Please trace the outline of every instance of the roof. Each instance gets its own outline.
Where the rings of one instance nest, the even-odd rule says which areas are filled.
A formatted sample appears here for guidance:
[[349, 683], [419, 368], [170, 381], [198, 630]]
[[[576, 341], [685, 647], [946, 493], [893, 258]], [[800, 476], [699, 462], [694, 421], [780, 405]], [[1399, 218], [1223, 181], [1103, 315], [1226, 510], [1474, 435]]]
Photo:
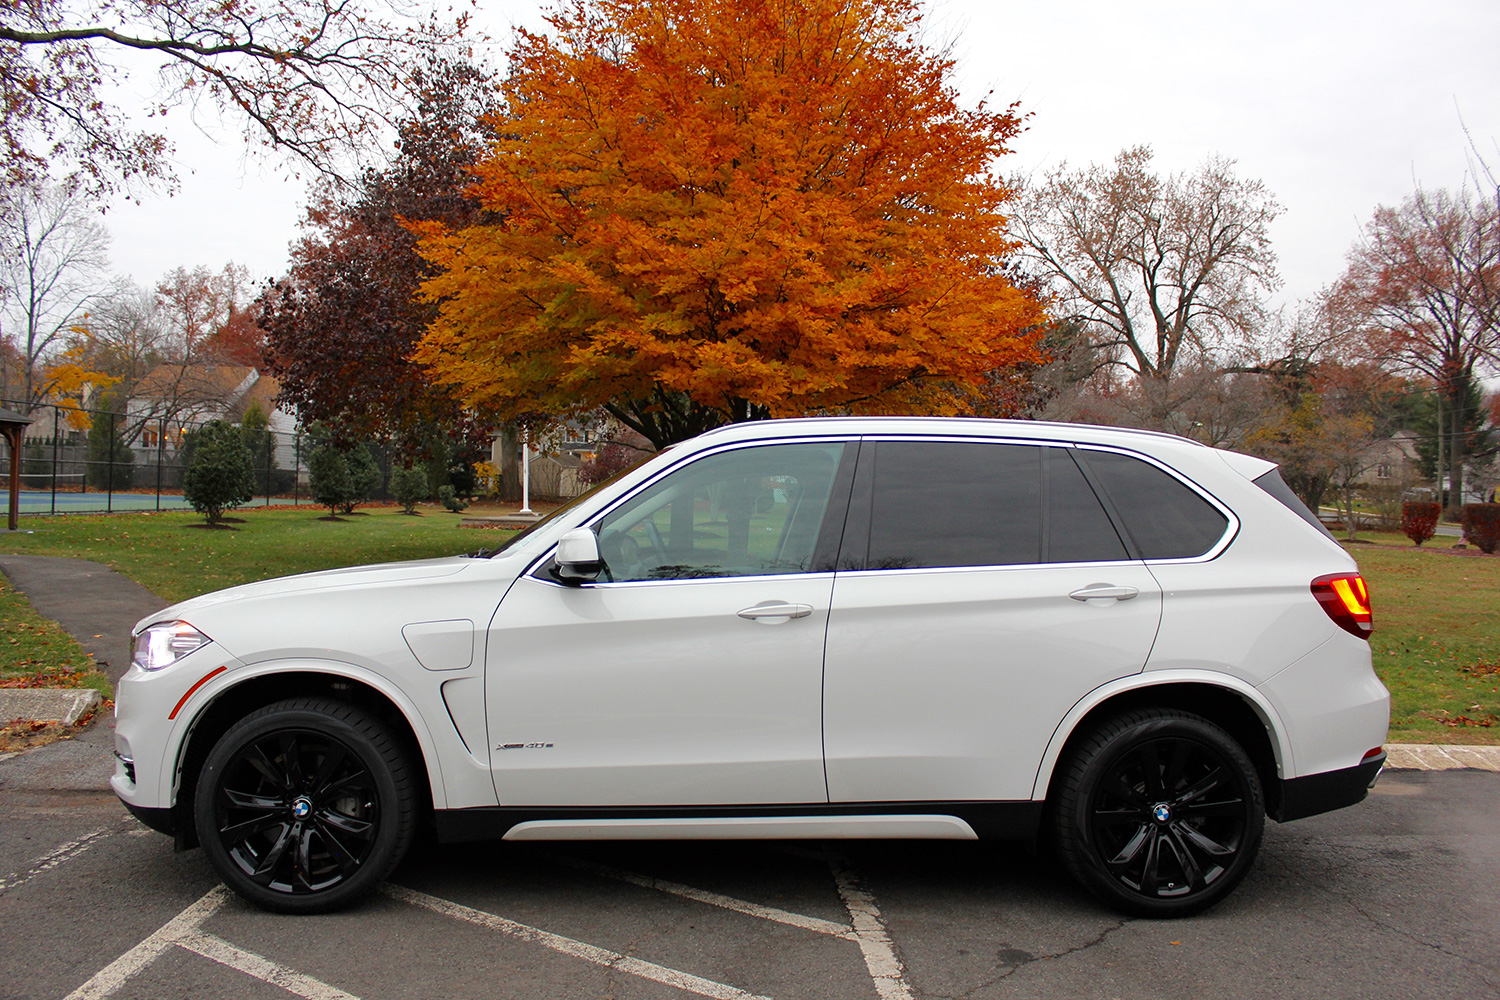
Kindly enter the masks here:
[[257, 372], [253, 367], [241, 365], [181, 365], [164, 363], [156, 366], [137, 384], [132, 393], [134, 398], [219, 400], [229, 403], [246, 380]]
[[258, 404], [262, 412], [268, 417], [276, 410], [276, 398], [280, 392], [280, 382], [275, 377], [262, 374], [240, 398], [233, 408], [232, 415], [237, 418], [242, 419], [244, 415], [254, 404]]

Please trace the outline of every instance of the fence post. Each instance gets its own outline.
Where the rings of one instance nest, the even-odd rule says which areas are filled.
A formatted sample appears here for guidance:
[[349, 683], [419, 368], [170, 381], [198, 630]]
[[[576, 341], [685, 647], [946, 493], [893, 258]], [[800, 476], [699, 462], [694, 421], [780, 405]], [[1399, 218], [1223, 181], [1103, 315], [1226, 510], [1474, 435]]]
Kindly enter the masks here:
[[115, 413], [109, 412], [109, 427], [107, 441], [107, 450], [109, 458], [107, 469], [107, 495], [106, 508], [107, 512], [112, 512], [113, 483], [114, 475], [114, 458], [113, 447], [115, 440]]
[[300, 473], [301, 469], [300, 448], [302, 437], [301, 428], [297, 427], [294, 438], [294, 506], [300, 505]]
[[59, 408], [54, 405], [53, 410], [54, 417], [53, 444], [51, 503], [50, 513], [56, 515], [57, 480], [59, 463], [58, 459], [59, 425]]

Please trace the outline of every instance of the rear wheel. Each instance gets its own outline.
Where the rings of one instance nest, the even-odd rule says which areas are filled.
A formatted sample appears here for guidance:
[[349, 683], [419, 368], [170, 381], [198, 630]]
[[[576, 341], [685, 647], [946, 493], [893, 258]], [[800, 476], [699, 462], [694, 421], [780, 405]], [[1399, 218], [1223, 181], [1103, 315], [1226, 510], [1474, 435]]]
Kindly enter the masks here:
[[1075, 878], [1115, 908], [1134, 915], [1162, 917], [1186, 916], [1210, 906], [1225, 897], [1249, 870], [1258, 851], [1264, 825], [1264, 799], [1257, 772], [1243, 749], [1223, 730], [1198, 716], [1171, 710], [1148, 710], [1124, 714], [1103, 724], [1088, 737], [1063, 767], [1055, 813], [1057, 845], [1063, 861]]
[[285, 912], [321, 912], [339, 908], [372, 889], [397, 865], [410, 843], [415, 825], [415, 796], [404, 753], [383, 724], [353, 706], [330, 699], [300, 697], [265, 706], [233, 725], [211, 750], [200, 773], [195, 802], [197, 832], [209, 860], [233, 890], [262, 907]]

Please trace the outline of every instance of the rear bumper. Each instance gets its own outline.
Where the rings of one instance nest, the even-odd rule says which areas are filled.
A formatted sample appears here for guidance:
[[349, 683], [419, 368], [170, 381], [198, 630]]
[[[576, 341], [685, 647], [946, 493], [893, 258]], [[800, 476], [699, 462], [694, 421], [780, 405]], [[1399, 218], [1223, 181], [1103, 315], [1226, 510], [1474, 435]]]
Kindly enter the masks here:
[[1379, 775], [1387, 756], [1383, 751], [1352, 767], [1280, 781], [1280, 793], [1275, 808], [1269, 811], [1272, 818], [1280, 822], [1286, 822], [1350, 806], [1363, 800]]

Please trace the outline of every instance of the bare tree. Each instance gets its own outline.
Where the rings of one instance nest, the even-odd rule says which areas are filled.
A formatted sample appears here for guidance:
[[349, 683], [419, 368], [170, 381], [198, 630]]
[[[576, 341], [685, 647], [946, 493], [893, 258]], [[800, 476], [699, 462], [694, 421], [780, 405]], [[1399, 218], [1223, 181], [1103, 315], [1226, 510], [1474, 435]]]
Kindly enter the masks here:
[[109, 84], [121, 75], [109, 57], [132, 49], [159, 59], [161, 87], [147, 114], [160, 114], [176, 103], [203, 99], [240, 118], [246, 135], [322, 173], [333, 172], [339, 156], [364, 146], [407, 94], [411, 68], [424, 62], [417, 56], [457, 40], [466, 25], [466, 15], [448, 26], [422, 17], [402, 0], [370, 3], [357, 0], [0, 0], [0, 187], [35, 185], [61, 160], [71, 161], [95, 195], [136, 180], [170, 180], [169, 146], [161, 134], [133, 131], [110, 99]]
[[1419, 190], [1396, 208], [1381, 206], [1364, 229], [1360, 242], [1350, 251], [1348, 269], [1330, 296], [1351, 327], [1363, 333], [1375, 357], [1396, 370], [1415, 373], [1431, 379], [1441, 399], [1439, 480], [1445, 471], [1455, 505], [1463, 495], [1466, 401], [1475, 380], [1500, 369], [1500, 207], [1488, 195]]
[[[1261, 182], [1236, 177], [1230, 161], [1214, 156], [1194, 173], [1159, 176], [1152, 172], [1150, 147], [1140, 146], [1122, 151], [1111, 165], [1069, 171], [1065, 164], [1031, 184], [1024, 183], [1011, 221], [1026, 267], [1045, 281], [1053, 296], [1055, 316], [1081, 321], [1112, 364], [1130, 369], [1142, 382], [1169, 381], [1184, 361], [1200, 368], [1248, 337], [1263, 314], [1262, 295], [1280, 285], [1268, 228], [1281, 209]], [[1147, 393], [1165, 403], [1173, 394], [1164, 386]]]
[[20, 385], [0, 385], [0, 393], [27, 410], [45, 396], [47, 386], [40, 373], [43, 360], [81, 317], [100, 289], [107, 264], [108, 233], [76, 187], [58, 186], [35, 192], [13, 191], [0, 218], [0, 319], [16, 351]]

